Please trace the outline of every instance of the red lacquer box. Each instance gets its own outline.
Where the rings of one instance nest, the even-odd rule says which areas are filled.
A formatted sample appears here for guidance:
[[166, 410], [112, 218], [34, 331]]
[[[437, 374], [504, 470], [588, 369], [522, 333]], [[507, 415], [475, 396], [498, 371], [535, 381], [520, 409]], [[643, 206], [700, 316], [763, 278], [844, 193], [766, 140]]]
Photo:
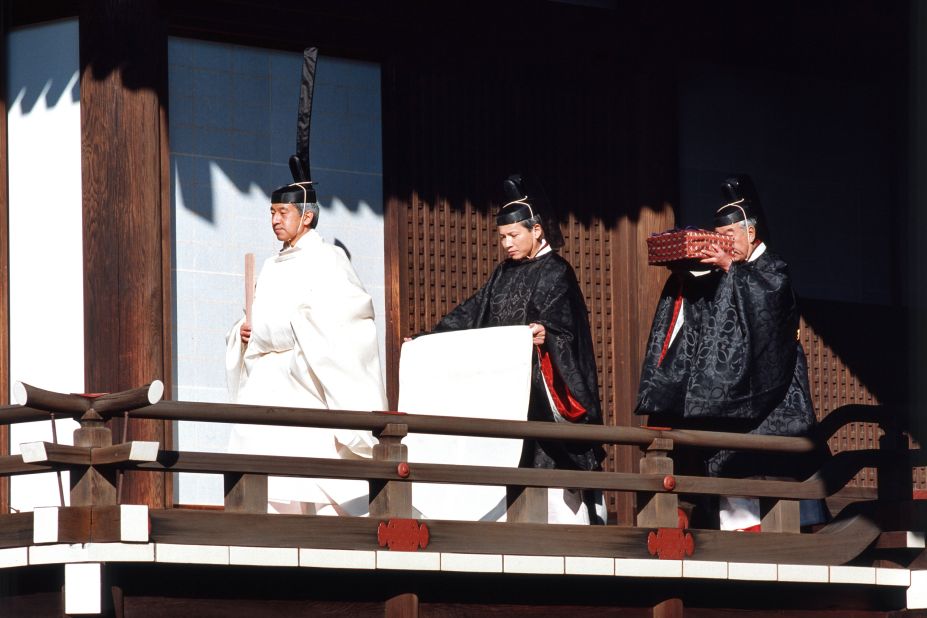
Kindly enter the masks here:
[[733, 248], [733, 240], [728, 236], [702, 229], [673, 229], [665, 232], [653, 234], [647, 239], [648, 253], [648, 265], [666, 265], [676, 262], [687, 262], [700, 259], [702, 250], [713, 244], [730, 253]]

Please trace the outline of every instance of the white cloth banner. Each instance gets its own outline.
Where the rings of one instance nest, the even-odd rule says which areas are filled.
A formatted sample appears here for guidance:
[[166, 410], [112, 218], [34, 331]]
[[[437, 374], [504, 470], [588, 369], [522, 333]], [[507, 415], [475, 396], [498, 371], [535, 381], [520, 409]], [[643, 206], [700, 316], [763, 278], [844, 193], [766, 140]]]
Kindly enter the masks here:
[[[399, 375], [399, 410], [408, 413], [507, 420], [526, 420], [529, 400], [532, 356], [532, 334], [528, 326], [507, 326], [441, 333], [420, 337], [402, 344]], [[518, 467], [523, 440], [418, 434], [411, 434], [402, 441], [407, 445], [410, 463], [433, 463], [509, 467]], [[414, 483], [412, 489], [413, 506], [427, 519], [497, 520], [505, 514], [505, 487]]]

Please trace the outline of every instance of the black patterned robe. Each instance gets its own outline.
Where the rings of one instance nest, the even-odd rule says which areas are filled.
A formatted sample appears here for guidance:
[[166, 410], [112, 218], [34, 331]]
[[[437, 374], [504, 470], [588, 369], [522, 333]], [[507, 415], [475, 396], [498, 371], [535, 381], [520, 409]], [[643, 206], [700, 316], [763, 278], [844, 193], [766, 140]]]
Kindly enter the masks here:
[[[727, 274], [720, 270], [697, 278], [686, 272], [674, 273], [666, 283], [656, 311], [643, 364], [636, 413], [651, 415], [650, 424], [783, 436], [807, 436], [815, 424], [804, 353], [796, 337], [799, 317], [786, 263], [767, 250], [752, 262], [735, 263]], [[720, 451], [706, 461], [706, 472], [713, 476], [762, 476], [803, 478], [815, 469], [818, 458], [742, 452]], [[664, 349], [677, 300], [681, 293], [684, 322], [673, 343]]]
[[[550, 357], [551, 363], [575, 399], [587, 411], [579, 422], [601, 424], [601, 417], [596, 368], [586, 306], [572, 267], [556, 253], [548, 252], [537, 257], [520, 260], [508, 259], [498, 265], [487, 282], [471, 297], [450, 312], [436, 325], [434, 332], [501, 326], [543, 324], [547, 331], [544, 346]], [[602, 447], [583, 444], [526, 440], [521, 465], [525, 467], [578, 469], [589, 470], [595, 469], [604, 455]], [[554, 421], [537, 354], [533, 358], [528, 420]]]

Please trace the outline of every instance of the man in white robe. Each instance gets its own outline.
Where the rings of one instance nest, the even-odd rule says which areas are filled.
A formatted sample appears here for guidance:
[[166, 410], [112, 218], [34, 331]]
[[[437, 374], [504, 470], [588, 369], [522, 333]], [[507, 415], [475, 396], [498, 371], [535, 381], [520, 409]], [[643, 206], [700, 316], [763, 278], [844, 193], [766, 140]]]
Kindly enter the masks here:
[[[341, 410], [384, 410], [387, 406], [379, 356], [372, 301], [342, 249], [325, 242], [315, 228], [318, 218], [318, 205], [310, 183], [297, 183], [279, 188], [272, 195], [271, 220], [274, 233], [284, 244], [279, 254], [264, 261], [255, 290], [251, 325], [240, 319], [227, 336], [226, 366], [231, 400], [236, 403]], [[371, 457], [372, 439], [369, 433], [318, 428], [235, 425], [230, 442], [230, 452], [307, 457], [356, 458]], [[367, 482], [359, 481], [270, 477], [268, 484], [269, 511], [361, 515], [367, 512]]]

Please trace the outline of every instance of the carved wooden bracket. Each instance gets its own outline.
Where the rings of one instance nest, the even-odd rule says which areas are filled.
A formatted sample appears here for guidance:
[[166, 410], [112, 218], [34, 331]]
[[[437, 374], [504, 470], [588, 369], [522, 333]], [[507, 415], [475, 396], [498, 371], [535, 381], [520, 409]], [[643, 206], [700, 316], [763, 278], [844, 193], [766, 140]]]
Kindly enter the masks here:
[[660, 528], [656, 531], [652, 531], [648, 534], [647, 543], [648, 551], [651, 555], [655, 555], [660, 559], [669, 559], [678, 560], [693, 555], [695, 550], [694, 537], [689, 533], [677, 528]]
[[391, 519], [387, 522], [380, 522], [377, 531], [378, 544], [382, 547], [387, 547], [392, 551], [416, 551], [420, 548], [425, 549], [430, 541], [428, 526], [413, 519]]

